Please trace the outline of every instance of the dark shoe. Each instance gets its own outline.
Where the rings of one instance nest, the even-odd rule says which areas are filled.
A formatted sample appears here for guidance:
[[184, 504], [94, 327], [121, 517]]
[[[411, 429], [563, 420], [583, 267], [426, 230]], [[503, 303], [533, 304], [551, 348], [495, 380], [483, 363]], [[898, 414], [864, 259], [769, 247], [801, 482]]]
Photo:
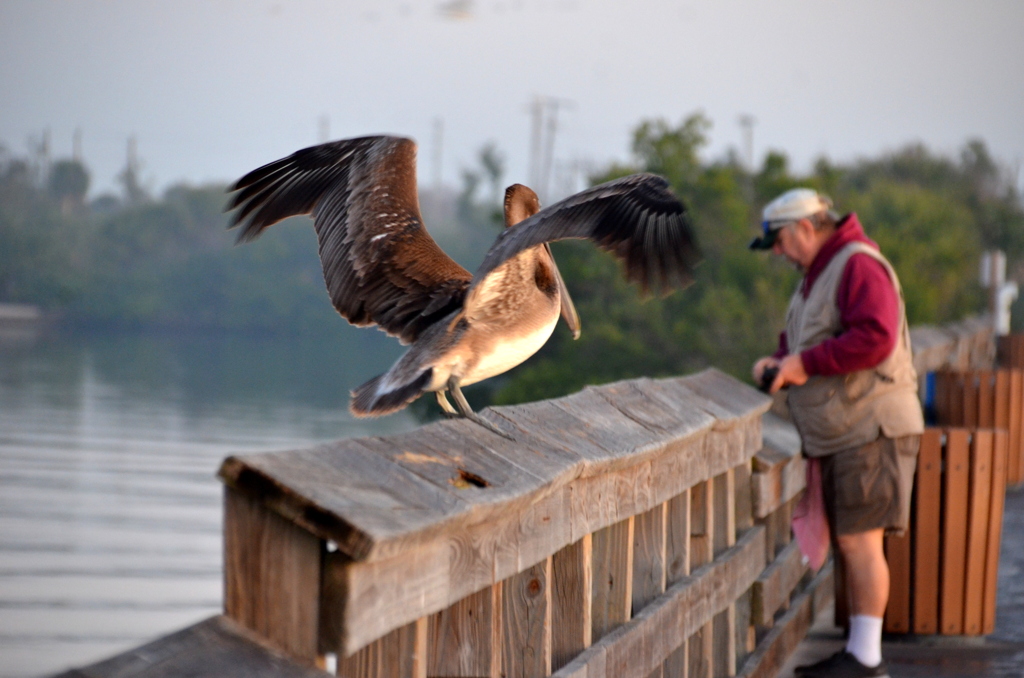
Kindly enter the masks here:
[[794, 669], [794, 674], [799, 678], [888, 678], [887, 667], [884, 660], [874, 667], [868, 667], [862, 664], [851, 654], [843, 650], [815, 664], [799, 666]]

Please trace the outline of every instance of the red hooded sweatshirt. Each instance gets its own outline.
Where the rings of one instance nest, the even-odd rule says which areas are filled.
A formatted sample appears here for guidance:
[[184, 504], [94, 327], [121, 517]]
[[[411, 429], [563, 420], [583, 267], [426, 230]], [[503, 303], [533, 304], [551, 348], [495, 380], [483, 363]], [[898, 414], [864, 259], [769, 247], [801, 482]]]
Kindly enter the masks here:
[[[895, 347], [898, 338], [899, 318], [899, 296], [882, 264], [867, 254], [854, 254], [847, 262], [838, 288], [836, 301], [840, 312], [841, 333], [801, 353], [802, 363], [808, 375], [828, 376], [873, 368], [886, 359]], [[866, 236], [856, 214], [849, 214], [838, 223], [836, 231], [825, 243], [812, 262], [801, 284], [801, 293], [806, 298], [820, 274], [835, 255], [849, 242], [862, 242], [878, 250], [878, 246]], [[785, 332], [780, 335], [779, 351], [774, 355], [780, 358], [788, 354], [788, 344]]]

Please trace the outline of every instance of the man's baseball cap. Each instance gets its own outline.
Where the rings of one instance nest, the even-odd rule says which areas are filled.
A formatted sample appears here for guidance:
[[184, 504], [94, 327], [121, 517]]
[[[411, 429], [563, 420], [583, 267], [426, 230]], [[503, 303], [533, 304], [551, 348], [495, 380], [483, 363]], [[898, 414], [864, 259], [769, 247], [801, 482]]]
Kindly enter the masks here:
[[811, 189], [803, 188], [795, 188], [784, 193], [765, 206], [763, 213], [762, 230], [764, 235], [751, 241], [749, 248], [764, 250], [772, 248], [778, 236], [778, 232], [785, 226], [794, 221], [811, 216], [820, 212], [829, 210], [832, 206], [831, 200]]

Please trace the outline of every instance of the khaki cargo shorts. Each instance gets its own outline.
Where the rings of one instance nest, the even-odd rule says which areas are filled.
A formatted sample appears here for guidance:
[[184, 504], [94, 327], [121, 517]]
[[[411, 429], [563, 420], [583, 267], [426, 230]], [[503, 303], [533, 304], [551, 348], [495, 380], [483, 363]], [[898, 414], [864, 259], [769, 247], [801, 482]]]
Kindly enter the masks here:
[[920, 443], [919, 434], [894, 439], [881, 436], [873, 442], [858, 448], [853, 448], [820, 458], [825, 508], [833, 535], [854, 534], [884, 527], [887, 534], [902, 534], [909, 524], [911, 496]]

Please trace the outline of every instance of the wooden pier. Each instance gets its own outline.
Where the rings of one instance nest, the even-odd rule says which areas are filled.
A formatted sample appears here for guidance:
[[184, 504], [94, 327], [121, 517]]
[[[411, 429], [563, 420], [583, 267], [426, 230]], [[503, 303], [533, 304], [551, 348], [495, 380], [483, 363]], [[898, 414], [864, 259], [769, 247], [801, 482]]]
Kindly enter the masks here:
[[[339, 441], [310, 449], [227, 458], [219, 471], [225, 485], [225, 614], [117, 658], [66, 674], [70, 676], [201, 675], [307, 676], [327, 671], [352, 678], [573, 676], [579, 678], [773, 676], [805, 635], [816, 612], [833, 600], [832, 565], [810, 574], [789, 535], [792, 509], [805, 484], [796, 430], [770, 410], [772, 399], [713, 368], [686, 378], [632, 380], [591, 388], [560, 399], [486, 410], [484, 415], [516, 439], [511, 442], [464, 420], [439, 422], [403, 435]], [[980, 367], [991, 356], [991, 335], [982, 324], [919, 331], [921, 368], [956, 365]], [[211, 660], [207, 672], [197, 655], [223, 656], [224, 644], [253, 646], [235, 672], [229, 662]]]

